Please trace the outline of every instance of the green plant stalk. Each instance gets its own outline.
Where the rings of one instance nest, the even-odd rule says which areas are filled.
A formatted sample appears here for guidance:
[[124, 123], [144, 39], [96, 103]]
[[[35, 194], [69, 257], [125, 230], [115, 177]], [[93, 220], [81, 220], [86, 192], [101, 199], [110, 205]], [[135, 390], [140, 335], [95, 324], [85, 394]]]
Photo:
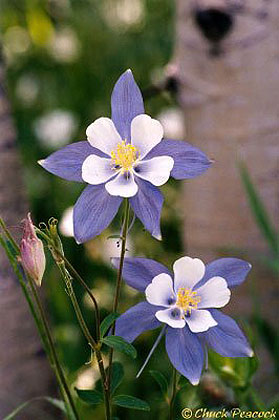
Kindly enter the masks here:
[[106, 386], [107, 380], [103, 360], [102, 355], [100, 349], [100, 344], [95, 341], [90, 332], [85, 321], [83, 316], [77, 299], [71, 283], [72, 279], [67, 270], [64, 261], [59, 263], [56, 261], [65, 284], [67, 291], [72, 303], [75, 312], [80, 326], [82, 331], [90, 346], [95, 352], [102, 380], [103, 389], [104, 395], [105, 408], [106, 420], [111, 420], [111, 413], [109, 391], [108, 387]]
[[[121, 287], [122, 279], [122, 275], [124, 263], [126, 248], [127, 235], [128, 231], [129, 219], [129, 215], [130, 207], [128, 199], [125, 199], [124, 217], [122, 230], [121, 235], [122, 242], [121, 247], [120, 261], [117, 276], [116, 286], [112, 312], [117, 313], [119, 301]], [[113, 348], [110, 349], [109, 359], [108, 374], [107, 378], [108, 386], [107, 385], [110, 394], [111, 380], [112, 371], [113, 353]], [[116, 334], [115, 333], [115, 321], [112, 325], [112, 335]]]
[[7, 228], [5, 224], [5, 223], [1, 217], [0, 218], [0, 226], [11, 243], [16, 251], [19, 253], [19, 247], [14, 239]]
[[[28, 281], [34, 299], [36, 303], [37, 309], [36, 311], [35, 307], [26, 283], [25, 282], [23, 276], [18, 267], [18, 263], [15, 259], [2, 236], [0, 234], [0, 243], [5, 250], [8, 258], [19, 280], [23, 292], [33, 317], [36, 325], [45, 350], [48, 356], [51, 365], [56, 375], [61, 393], [66, 404], [65, 404], [70, 419], [74, 414], [74, 419], [78, 420], [79, 418], [70, 392], [56, 353], [48, 323], [46, 318], [35, 287], [32, 280], [28, 277]], [[6, 227], [2, 219], [0, 219], [0, 224], [6, 235], [13, 246], [15, 252], [19, 255], [20, 249]], [[71, 408], [71, 413], [69, 410], [67, 400]]]
[[260, 396], [258, 394], [254, 387], [251, 386], [248, 391], [248, 393], [247, 400], [251, 403], [248, 406], [256, 407], [257, 410], [262, 411], [266, 410], [266, 407]]
[[258, 394], [254, 387], [250, 386], [245, 390], [241, 389], [242, 390], [234, 389], [234, 390], [236, 397], [240, 405], [248, 408], [252, 408], [257, 410], [262, 411], [266, 410], [266, 407], [260, 396]]
[[[101, 334], [100, 333], [100, 314], [97, 302], [89, 287], [65, 256], [64, 253], [61, 241], [60, 242], [60, 250], [52, 240], [53, 239], [37, 228], [37, 231], [47, 242], [54, 260], [58, 267], [65, 284], [67, 292], [70, 298], [79, 323], [81, 329], [91, 348], [95, 352], [101, 376], [105, 402], [106, 418], [110, 420], [110, 401], [107, 387], [107, 383], [105, 370], [102, 355], [100, 351], [101, 347], [99, 343]], [[72, 275], [80, 283], [89, 295], [95, 308], [96, 318], [96, 325], [97, 341], [95, 341], [90, 332], [84, 319], [71, 282], [72, 280]]]
[[[68, 270], [72, 277], [76, 279], [78, 281], [88, 294], [92, 301], [95, 309], [96, 321], [96, 328], [97, 342], [99, 341], [101, 337], [100, 330], [100, 313], [98, 305], [96, 300], [93, 294], [90, 289], [86, 283], [80, 275], [68, 260], [63, 253], [58, 250], [60, 249], [58, 249], [52, 245], [51, 246], [51, 247], [62, 261], [63, 261], [65, 267], [63, 268]], [[58, 262], [60, 261], [56, 261], [57, 264], [62, 264]]]
[[60, 385], [61, 390], [62, 394], [67, 400], [73, 414], [73, 418], [77, 420], [79, 419], [79, 417], [69, 388], [62, 368], [59, 361], [55, 347], [54, 342], [52, 335], [45, 312], [43, 308], [35, 286], [33, 281], [29, 276], [29, 282], [31, 290], [39, 312], [40, 316], [42, 320], [45, 332], [46, 333], [50, 349], [51, 360], [53, 361], [53, 367]]
[[[78, 321], [83, 333], [91, 347], [95, 352], [101, 376], [105, 400], [106, 413], [107, 419], [109, 419], [108, 415], [110, 412], [110, 403], [108, 395], [106, 375], [102, 355], [100, 349], [99, 342], [101, 337], [100, 330], [100, 314], [97, 302], [89, 287], [65, 256], [59, 249], [51, 245], [55, 252], [58, 256], [64, 263], [59, 262], [55, 259], [66, 285], [67, 290], [72, 302]], [[97, 343], [93, 338], [90, 332], [87, 327], [86, 323], [81, 312], [78, 302], [71, 283], [71, 279], [67, 270], [68, 270], [74, 278], [76, 278], [86, 291], [90, 297], [93, 303], [95, 308], [96, 318], [96, 325]]]
[[44, 333], [41, 320], [40, 320], [36, 311], [32, 300], [30, 296], [29, 291], [22, 274], [19, 269], [13, 255], [12, 255], [10, 250], [7, 246], [4, 239], [3, 239], [1, 235], [0, 236], [0, 243], [4, 249], [9, 260], [18, 279], [24, 295], [27, 301], [30, 310], [35, 322], [39, 332], [40, 337], [43, 343], [45, 349], [48, 355], [49, 355], [49, 347], [47, 342], [45, 333]]
[[60, 264], [64, 263], [66, 276], [68, 276], [67, 269], [71, 273], [72, 277], [78, 281], [88, 294], [92, 301], [95, 309], [96, 321], [96, 326], [97, 342], [99, 341], [101, 336], [100, 331], [100, 312], [98, 306], [97, 301], [87, 284], [65, 256], [63, 250], [62, 251], [56, 247], [52, 239], [47, 235], [39, 229], [37, 229], [37, 233], [41, 235], [43, 239], [45, 239], [51, 251], [53, 257], [56, 263], [60, 269]]
[[172, 383], [172, 392], [169, 405], [169, 420], [174, 420], [174, 406], [177, 390], [177, 372], [175, 368], [173, 368]]

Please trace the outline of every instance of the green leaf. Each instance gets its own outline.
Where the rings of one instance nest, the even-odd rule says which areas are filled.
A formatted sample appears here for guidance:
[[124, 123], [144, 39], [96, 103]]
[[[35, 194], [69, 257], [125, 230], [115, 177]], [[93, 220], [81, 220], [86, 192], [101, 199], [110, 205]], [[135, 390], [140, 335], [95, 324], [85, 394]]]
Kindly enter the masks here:
[[123, 379], [124, 375], [124, 370], [122, 364], [118, 362], [114, 362], [112, 366], [112, 371], [111, 390], [111, 391], [112, 396], [121, 383]]
[[271, 258], [271, 257], [263, 255], [261, 255], [260, 258], [273, 272], [278, 275], [279, 273], [279, 257], [276, 258], [276, 257]]
[[150, 370], [149, 372], [154, 379], [158, 384], [160, 388], [163, 395], [166, 395], [168, 391], [168, 382], [166, 378], [161, 372], [153, 370]]
[[65, 414], [67, 414], [65, 403], [61, 400], [45, 396], [41, 397], [36, 397], [29, 400], [25, 402], [20, 405], [8, 415], [2, 420], [10, 420], [14, 419], [17, 414], [30, 404], [33, 402], [40, 400], [44, 400], [47, 401], [53, 405], [61, 410]]
[[189, 380], [185, 378], [185, 377], [181, 375], [178, 382], [178, 387], [179, 389], [183, 389], [183, 388], [191, 386]]
[[122, 337], [116, 336], [110, 336], [103, 338], [101, 341], [108, 346], [114, 349], [124, 353], [131, 357], [135, 359], [137, 356], [137, 352], [133, 345], [125, 341]]
[[113, 323], [119, 316], [119, 314], [115, 313], [110, 313], [102, 322], [100, 326], [101, 336], [101, 338], [103, 338], [107, 331]]
[[80, 399], [88, 404], [94, 405], [95, 404], [99, 404], [103, 402], [103, 397], [101, 393], [95, 390], [83, 390], [75, 388], [76, 391]]
[[121, 407], [138, 410], [149, 411], [150, 411], [150, 407], [148, 403], [142, 400], [132, 396], [126, 395], [118, 395], [113, 398], [113, 403]]
[[226, 384], [235, 389], [239, 389], [244, 390], [250, 386], [252, 377], [257, 369], [258, 365], [257, 359], [254, 357], [246, 357], [232, 358], [224, 357], [212, 351], [209, 351], [209, 361], [212, 368], [217, 374]]
[[262, 200], [259, 195], [254, 186], [250, 176], [246, 167], [242, 162], [239, 166], [241, 178], [244, 185], [251, 209], [253, 213], [258, 226], [262, 233], [265, 237], [272, 251], [277, 255], [279, 251], [279, 243], [276, 230], [273, 225], [270, 219], [267, 211]]
[[278, 375], [279, 372], [279, 362], [278, 358], [279, 350], [279, 335], [277, 329], [273, 327], [274, 326], [258, 315], [254, 317], [254, 318], [257, 329], [260, 335], [262, 340], [265, 344], [268, 350], [273, 358], [275, 370]]
[[[111, 394], [113, 395], [116, 389], [118, 388], [122, 381], [124, 376], [124, 370], [122, 365], [118, 362], [113, 362], [112, 367], [111, 387]], [[103, 392], [103, 388], [101, 379], [99, 379], [96, 383], [94, 389], [99, 392]], [[106, 374], [108, 374], [108, 367], [106, 370]]]

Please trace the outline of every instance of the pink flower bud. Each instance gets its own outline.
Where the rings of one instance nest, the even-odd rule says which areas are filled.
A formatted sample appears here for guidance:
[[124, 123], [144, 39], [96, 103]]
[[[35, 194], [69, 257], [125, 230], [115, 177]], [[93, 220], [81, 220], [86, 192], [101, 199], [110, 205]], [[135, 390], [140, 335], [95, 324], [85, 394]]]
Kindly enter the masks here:
[[30, 213], [28, 213], [27, 217], [24, 221], [24, 230], [23, 235], [20, 246], [21, 260], [24, 269], [35, 282], [40, 287], [45, 269], [46, 263], [44, 249], [42, 241], [37, 237], [32, 221]]

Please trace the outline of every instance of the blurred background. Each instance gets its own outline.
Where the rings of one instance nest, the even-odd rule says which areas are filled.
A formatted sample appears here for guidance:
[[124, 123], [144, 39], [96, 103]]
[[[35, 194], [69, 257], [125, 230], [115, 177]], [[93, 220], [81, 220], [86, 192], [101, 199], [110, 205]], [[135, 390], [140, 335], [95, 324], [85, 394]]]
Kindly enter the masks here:
[[[239, 360], [233, 362], [211, 355], [211, 365], [196, 393], [187, 385], [179, 393], [177, 413], [185, 406], [217, 407], [239, 401], [242, 387], [253, 381], [262, 400], [269, 406], [278, 394], [279, 354], [278, 321], [278, 275], [279, 271], [278, 196], [279, 155], [278, 138], [278, 99], [274, 96], [278, 87], [278, 51], [276, 47], [276, 21], [278, 13], [272, 1], [209, 1], [133, 0], [0, 0], [1, 49], [0, 144], [0, 211], [17, 237], [21, 234], [21, 221], [27, 209], [31, 209], [36, 224], [54, 217], [59, 220], [59, 229], [67, 256], [85, 279], [98, 299], [103, 317], [109, 313], [112, 303], [116, 272], [111, 269], [109, 257], [119, 255], [118, 241], [107, 237], [120, 232], [121, 214], [102, 235], [84, 245], [77, 245], [73, 239], [72, 208], [84, 186], [68, 182], [43, 171], [36, 162], [69, 143], [85, 139], [85, 128], [97, 117], [110, 115], [110, 95], [114, 84], [121, 73], [130, 67], [145, 97], [146, 112], [162, 122], [167, 138], [185, 140], [200, 147], [216, 162], [210, 172], [199, 179], [183, 183], [172, 181], [162, 188], [165, 198], [162, 219], [163, 242], [155, 241], [136, 220], [128, 242], [128, 254], [149, 257], [168, 265], [187, 252], [206, 261], [219, 256], [227, 255], [245, 258], [253, 263], [254, 269], [245, 286], [236, 293], [229, 310], [240, 323], [252, 342], [257, 357], [251, 361]], [[92, 389], [98, 380], [98, 369], [87, 364], [90, 359], [90, 349], [80, 333], [70, 302], [56, 268], [50, 259], [44, 279], [44, 290], [47, 310], [57, 342], [58, 350], [73, 387]], [[149, 332], [137, 339], [138, 357], [134, 362], [119, 353], [116, 358], [125, 365], [126, 379], [120, 390], [148, 401], [152, 407], [151, 413], [140, 413], [142, 419], [165, 418], [166, 404], [161, 400], [159, 387], [148, 370], [159, 370], [169, 377], [170, 365], [162, 343], [141, 378], [136, 380], [135, 375], [147, 355], [158, 332]], [[0, 337], [0, 370], [3, 382], [15, 365], [6, 367], [7, 344], [17, 349], [14, 355], [24, 364], [21, 353], [24, 344], [34, 333], [31, 327], [28, 338], [16, 330], [22, 328], [20, 319], [10, 332], [9, 321], [14, 316], [10, 305], [4, 304], [5, 286], [0, 284], [0, 303], [3, 309], [3, 327], [10, 340]], [[0, 401], [8, 413], [39, 387], [37, 376], [35, 386], [18, 371], [10, 373], [14, 380], [13, 395], [5, 388], [0, 393]], [[125, 285], [122, 290], [121, 311], [140, 301], [141, 296]], [[54, 418], [48, 410], [37, 403], [17, 418]], [[103, 418], [102, 407], [91, 407], [79, 402], [82, 419]], [[91, 304], [77, 284], [76, 290], [87, 319], [94, 332]], [[119, 408], [116, 414], [122, 419], [132, 419], [135, 413]], [[12, 276], [4, 267], [1, 272], [1, 280]], [[47, 386], [55, 396], [50, 374]], [[13, 296], [16, 283], [11, 281], [9, 292]]]

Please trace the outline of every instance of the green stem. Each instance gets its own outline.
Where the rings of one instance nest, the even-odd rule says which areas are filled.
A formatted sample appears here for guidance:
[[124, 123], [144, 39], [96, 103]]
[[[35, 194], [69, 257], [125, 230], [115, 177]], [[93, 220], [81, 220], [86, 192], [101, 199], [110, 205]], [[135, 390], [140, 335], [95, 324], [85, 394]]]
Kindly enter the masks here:
[[0, 218], [0, 225], [4, 232], [7, 237], [13, 246], [15, 250], [19, 253], [19, 247], [12, 236], [7, 228], [5, 223], [1, 217]]
[[27, 301], [30, 310], [34, 319], [40, 335], [42, 341], [47, 354], [49, 354], [49, 347], [46, 338], [46, 336], [43, 330], [42, 323], [38, 316], [37, 312], [35, 308], [32, 300], [30, 296], [29, 291], [25, 282], [25, 280], [22, 273], [19, 269], [18, 264], [15, 260], [16, 257], [13, 256], [9, 248], [6, 244], [0, 233], [0, 243], [4, 249], [14, 271], [18, 279], [24, 295]]
[[95, 351], [99, 369], [101, 375], [104, 394], [105, 404], [106, 420], [110, 420], [110, 412], [111, 414], [110, 403], [109, 390], [106, 384], [107, 383], [103, 360], [101, 352], [99, 343], [96, 342], [92, 336], [88, 328], [83, 316], [77, 299], [71, 283], [72, 279], [67, 270], [64, 262], [57, 264], [61, 273], [63, 280], [64, 280], [67, 291], [72, 303], [75, 312], [81, 329], [91, 348]]
[[[29, 278], [29, 282], [33, 297], [36, 303], [37, 311], [35, 307], [26, 283], [22, 273], [19, 269], [16, 259], [17, 257], [12, 254], [4, 239], [0, 236], [0, 243], [5, 250], [8, 258], [19, 280], [19, 282], [35, 322], [45, 350], [49, 358], [50, 363], [56, 375], [61, 393], [66, 403], [66, 408], [68, 412], [68, 408], [67, 399], [71, 408], [74, 418], [78, 420], [78, 416], [69, 390], [57, 357], [54, 345], [51, 347], [51, 341], [53, 343], [51, 335], [46, 318], [38, 297], [36, 289], [32, 281]], [[0, 220], [0, 225], [13, 246], [14, 250], [17, 255], [19, 254], [19, 248], [15, 241], [7, 229], [1, 218]], [[56, 367], [58, 363], [59, 368]], [[60, 377], [63, 376], [63, 379]]]
[[104, 366], [102, 355], [100, 350], [96, 350], [96, 356], [101, 376], [102, 380], [103, 392], [105, 401], [105, 406], [106, 420], [110, 420], [111, 418], [111, 407], [110, 396], [110, 392], [107, 386], [107, 378]]
[[48, 321], [43, 308], [33, 281], [30, 277], [29, 282], [33, 296], [35, 301], [41, 318], [43, 323], [44, 328], [48, 341], [50, 349], [50, 353], [53, 363], [53, 367], [57, 377], [61, 385], [61, 387], [65, 394], [74, 416], [74, 418], [78, 420], [79, 418], [74, 402], [61, 366], [57, 355], [51, 331], [49, 326]]
[[[65, 284], [67, 292], [70, 298], [76, 315], [81, 329], [84, 335], [93, 351], [95, 351], [98, 364], [102, 381], [105, 401], [106, 419], [110, 420], [110, 402], [105, 370], [102, 355], [100, 349], [100, 314], [97, 302], [89, 287], [88, 287], [86, 283], [64, 255], [64, 253], [61, 241], [59, 241], [60, 248], [57, 247], [53, 239], [37, 228], [37, 233], [41, 235], [47, 242], [54, 260], [58, 267]], [[89, 295], [95, 308], [96, 316], [96, 327], [97, 341], [95, 341], [90, 332], [84, 319], [72, 285], [72, 277], [79, 281]]]
[[173, 368], [172, 386], [172, 394], [170, 399], [169, 410], [169, 420], [174, 420], [174, 404], [176, 396], [177, 388], [177, 373], [175, 368]]
[[260, 411], [262, 411], [266, 410], [266, 407], [260, 396], [257, 393], [255, 389], [251, 386], [244, 390], [242, 389], [236, 389], [234, 390], [239, 406], [243, 408], [243, 407], [247, 407], [247, 408], [251, 407]]
[[83, 333], [91, 347], [95, 350], [97, 344], [90, 332], [84, 319], [77, 299], [72, 285], [72, 279], [67, 270], [63, 262], [59, 264], [58, 265], [59, 269], [66, 286], [67, 292], [70, 298], [75, 312], [77, 317], [78, 321]]
[[255, 407], [257, 410], [262, 411], [266, 410], [267, 408], [265, 405], [265, 404], [261, 398], [258, 394], [256, 390], [252, 386], [249, 388], [248, 395], [249, 395], [248, 397], [251, 402], [252, 407]]
[[[126, 248], [127, 235], [128, 231], [129, 219], [129, 215], [130, 207], [128, 199], [125, 200], [124, 216], [123, 225], [121, 235], [122, 242], [121, 249], [119, 268], [118, 270], [117, 277], [113, 307], [112, 312], [117, 313], [119, 301], [121, 286], [122, 279], [122, 275], [124, 263]], [[111, 380], [112, 370], [113, 354], [113, 350], [111, 347], [109, 357], [108, 378], [108, 389], [110, 393]], [[112, 326], [112, 335], [116, 334], [115, 333], [115, 321]]]
[[90, 289], [86, 283], [80, 275], [64, 255], [58, 249], [53, 247], [53, 248], [55, 252], [63, 261], [66, 267], [70, 273], [82, 286], [85, 289], [92, 301], [95, 309], [96, 321], [96, 325], [97, 343], [100, 339], [100, 313], [98, 305], [96, 299]]
[[63, 262], [65, 266], [71, 274], [81, 285], [85, 289], [92, 301], [95, 309], [96, 321], [96, 327], [97, 341], [101, 340], [100, 339], [100, 313], [97, 301], [90, 289], [86, 283], [81, 276], [65, 256], [63, 251], [56, 247], [53, 241], [50, 237], [40, 230], [36, 228], [38, 234], [40, 234], [47, 242], [52, 253], [53, 258], [58, 266]]

